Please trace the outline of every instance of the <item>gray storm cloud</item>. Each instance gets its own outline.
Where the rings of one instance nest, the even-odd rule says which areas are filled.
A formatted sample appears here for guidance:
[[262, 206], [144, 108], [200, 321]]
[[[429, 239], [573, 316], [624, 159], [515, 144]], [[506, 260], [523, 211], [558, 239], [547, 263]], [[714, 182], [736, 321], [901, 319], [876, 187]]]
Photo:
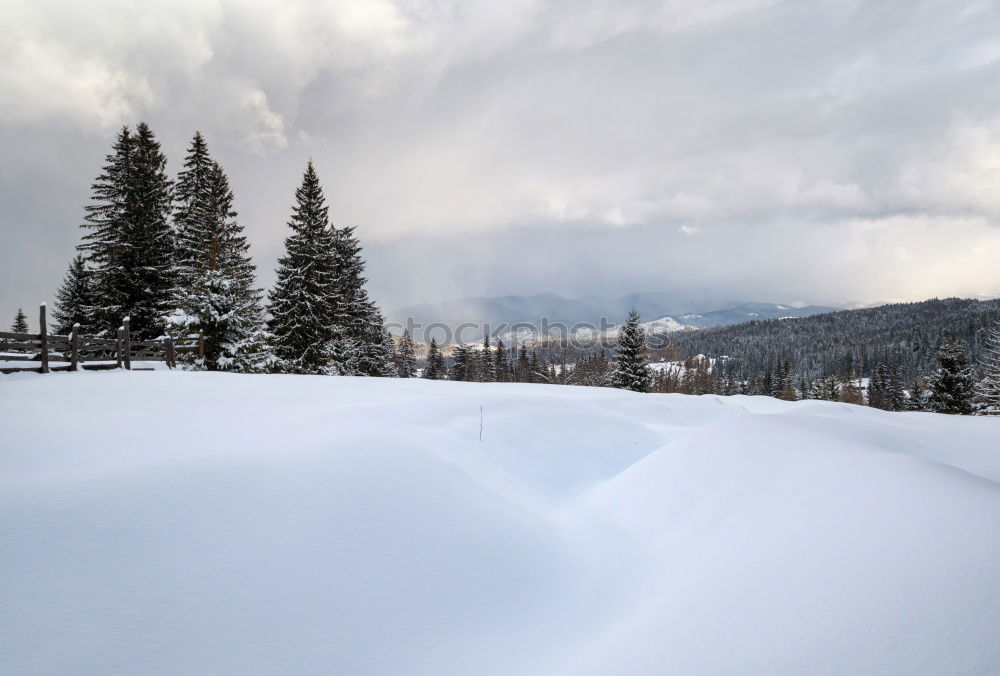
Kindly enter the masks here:
[[505, 2], [371, 0], [363, 2], [6, 3], [0, 37], [0, 284], [0, 318], [51, 297], [76, 244], [89, 186], [118, 126], [145, 118], [159, 135], [176, 172], [191, 133], [199, 128], [230, 175], [264, 285], [271, 282], [295, 185], [308, 156], [314, 158], [338, 223], [356, 223], [369, 255], [373, 291], [386, 307], [471, 295], [553, 291], [574, 295], [682, 288], [756, 300], [835, 302], [999, 293], [1000, 281], [1000, 9], [994, 1], [768, 0]]

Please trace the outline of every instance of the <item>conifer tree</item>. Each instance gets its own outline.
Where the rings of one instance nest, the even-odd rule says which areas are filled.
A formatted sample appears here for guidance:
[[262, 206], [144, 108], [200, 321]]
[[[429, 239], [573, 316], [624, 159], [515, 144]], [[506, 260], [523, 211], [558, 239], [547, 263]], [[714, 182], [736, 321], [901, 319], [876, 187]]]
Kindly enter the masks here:
[[510, 366], [507, 354], [507, 350], [502, 340], [498, 338], [494, 354], [494, 367], [493, 371], [498, 382], [510, 382], [511, 378], [510, 373]]
[[529, 362], [529, 382], [536, 383], [534, 382], [539, 382], [541, 374], [537, 352], [536, 350], [532, 350]]
[[265, 344], [262, 292], [255, 288], [255, 268], [249, 255], [249, 245], [233, 207], [234, 197], [224, 170], [211, 159], [203, 136], [196, 132], [176, 186], [177, 208], [174, 219], [177, 232], [172, 307], [167, 323], [182, 330], [204, 330], [206, 338], [204, 366], [209, 369], [263, 372], [272, 361]]
[[[11, 326], [11, 332], [24, 334], [29, 332], [29, 328], [26, 317], [22, 309], [18, 308], [13, 322]], [[18, 353], [26, 351], [24, 350], [11, 350], [11, 352]]]
[[840, 385], [836, 377], [828, 376], [823, 376], [815, 381], [812, 386], [811, 391], [810, 398], [814, 399], [830, 401], [839, 401], [840, 397]]
[[173, 219], [176, 232], [175, 266], [178, 286], [183, 286], [189, 283], [205, 265], [212, 238], [222, 234], [228, 222], [236, 216], [232, 211], [233, 196], [227, 190], [221, 195], [217, 194], [217, 176], [212, 176], [215, 165], [210, 155], [204, 137], [197, 131], [192, 140], [175, 186], [175, 210]]
[[526, 345], [523, 340], [518, 351], [516, 371], [517, 376], [516, 377], [517, 382], [522, 382], [526, 383], [531, 382], [531, 376], [530, 365]]
[[488, 331], [484, 331], [484, 335], [480, 360], [479, 377], [484, 382], [493, 382], [497, 381], [496, 365]]
[[56, 293], [57, 305], [53, 313], [55, 321], [54, 330], [56, 334], [66, 335], [70, 333], [74, 324], [79, 324], [82, 331], [90, 327], [93, 308], [93, 298], [90, 275], [83, 255], [77, 254], [71, 262], [62, 284]]
[[978, 415], [1000, 415], [1000, 318], [998, 318], [992, 327], [987, 328], [981, 359], [984, 376], [978, 385], [975, 403]]
[[374, 303], [367, 301], [365, 319], [357, 328], [357, 332], [351, 332], [349, 327], [344, 327], [344, 331], [349, 337], [347, 344], [351, 346], [353, 353], [354, 367], [344, 372], [377, 377], [395, 377], [396, 373], [392, 355], [393, 343], [391, 335], [386, 328], [383, 315]]
[[18, 308], [13, 322], [11, 326], [11, 332], [18, 333], [29, 333], [29, 328], [26, 315], [24, 313], [22, 308]]
[[923, 382], [918, 378], [914, 376], [909, 389], [908, 396], [905, 400], [902, 410], [911, 411], [924, 411], [928, 409], [928, 400], [929, 394]]
[[905, 394], [901, 371], [898, 365], [894, 364], [889, 370], [888, 383], [888, 399], [891, 411], [900, 411], [905, 409]]
[[862, 391], [851, 364], [847, 364], [841, 375], [840, 400], [841, 402], [859, 405], [863, 405], [864, 401]]
[[336, 287], [336, 259], [334, 251], [334, 235], [330, 229], [326, 201], [311, 160], [307, 165], [300, 187], [296, 190], [292, 216], [288, 224], [292, 231], [285, 242], [286, 253], [279, 261], [276, 285], [269, 295], [271, 320], [269, 324], [273, 347], [279, 369], [285, 372], [323, 374], [343, 372], [350, 360], [349, 355], [336, 353], [344, 338], [336, 334], [339, 300]]
[[450, 380], [459, 381], [464, 381], [469, 380], [470, 370], [469, 366], [470, 358], [470, 351], [468, 347], [459, 343], [455, 348], [452, 354], [453, 362], [449, 377]]
[[890, 403], [891, 399], [888, 370], [884, 363], [879, 363], [869, 379], [868, 390], [868, 406], [886, 410], [890, 410]]
[[958, 340], [953, 336], [941, 346], [938, 352], [939, 368], [930, 380], [930, 392], [929, 406], [931, 410], [941, 413], [966, 415], [974, 412], [973, 403], [975, 384], [973, 373], [966, 354]]
[[99, 332], [109, 336], [117, 328], [124, 316], [130, 316], [132, 333], [138, 338], [150, 338], [161, 334], [161, 318], [170, 304], [169, 293], [173, 285], [173, 235], [169, 222], [173, 186], [166, 174], [166, 160], [153, 133], [145, 123], [139, 122], [134, 135], [126, 126], [121, 130], [101, 174], [95, 181], [84, 227], [89, 231], [80, 247], [93, 271], [94, 325]]
[[345, 372], [354, 372], [360, 375], [379, 376], [391, 375], [391, 353], [386, 338], [383, 315], [369, 298], [365, 286], [366, 280], [364, 273], [365, 264], [361, 254], [362, 248], [352, 225], [333, 230], [335, 266], [334, 293], [337, 300], [336, 319], [349, 354], [354, 363], [354, 371], [350, 371], [344, 366], [340, 369]]
[[435, 339], [432, 337], [428, 352], [427, 365], [424, 371], [424, 378], [428, 379], [437, 380], [444, 379], [446, 372], [444, 358]]
[[648, 363], [646, 339], [645, 331], [640, 322], [640, 315], [633, 308], [618, 335], [616, 352], [617, 360], [616, 366], [612, 376], [612, 385], [617, 388], [630, 390], [638, 392], [647, 392], [651, 384], [651, 375]]
[[399, 344], [399, 365], [397, 370], [399, 378], [411, 378], [416, 377], [416, 363], [414, 342], [408, 330], [405, 330]]

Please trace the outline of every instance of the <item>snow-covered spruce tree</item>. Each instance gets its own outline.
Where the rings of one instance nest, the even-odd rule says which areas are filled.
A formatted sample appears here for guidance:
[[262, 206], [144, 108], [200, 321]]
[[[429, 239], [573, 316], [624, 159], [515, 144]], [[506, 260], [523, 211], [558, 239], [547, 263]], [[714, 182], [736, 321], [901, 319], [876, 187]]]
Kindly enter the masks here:
[[470, 363], [471, 352], [470, 348], [461, 344], [457, 344], [452, 354], [453, 362], [449, 375], [449, 379], [455, 381], [464, 381], [468, 380], [471, 372]]
[[172, 296], [173, 311], [165, 319], [182, 332], [203, 329], [206, 337], [204, 367], [210, 370], [230, 370], [244, 372], [263, 372], [269, 368], [271, 358], [267, 349], [261, 291], [255, 288], [255, 268], [249, 255], [249, 244], [233, 208], [234, 196], [224, 170], [211, 159], [203, 137], [196, 132], [176, 186], [177, 209], [174, 220], [176, 228], [175, 286]]
[[205, 266], [190, 279], [185, 286], [175, 290], [174, 298], [177, 308], [166, 319], [168, 325], [176, 328], [181, 334], [200, 329], [205, 333], [205, 357], [195, 365], [200, 368], [247, 373], [265, 373], [273, 367], [274, 358], [267, 345], [267, 337], [263, 327], [263, 311], [260, 305], [260, 292], [252, 287], [253, 280], [243, 280], [220, 262], [223, 258], [217, 239], [213, 239]]
[[87, 215], [83, 227], [89, 231], [80, 247], [93, 271], [92, 285], [94, 304], [93, 321], [94, 331], [111, 336], [126, 315], [130, 317], [132, 334], [137, 338], [150, 338], [161, 334], [163, 316], [170, 304], [169, 293], [173, 286], [173, 235], [169, 222], [172, 198], [172, 183], [166, 174], [166, 159], [151, 129], [140, 121], [133, 135], [126, 126], [121, 130], [101, 174], [92, 185], [91, 204], [86, 207]]
[[883, 363], [879, 363], [873, 372], [869, 380], [867, 391], [867, 402], [870, 407], [886, 410], [890, 410], [889, 376], [887, 366]]
[[342, 371], [360, 375], [379, 376], [393, 376], [391, 347], [382, 314], [369, 298], [365, 288], [364, 261], [361, 255], [362, 248], [356, 236], [354, 225], [334, 229], [334, 251], [335, 269], [334, 294], [337, 298], [336, 321], [342, 329], [348, 345], [354, 370], [342, 367]]
[[911, 382], [907, 395], [904, 401], [902, 410], [911, 411], [924, 411], [929, 409], [928, 402], [929, 394], [923, 382], [918, 377], [914, 377]]
[[840, 397], [840, 384], [835, 376], [824, 376], [814, 381], [811, 389], [810, 398], [819, 400], [834, 401], [838, 401]]
[[647, 392], [651, 384], [651, 374], [648, 363], [648, 351], [645, 331], [640, 322], [640, 314], [632, 308], [625, 323], [619, 332], [617, 340], [616, 362], [611, 381], [614, 387], [640, 392]]
[[53, 312], [54, 324], [53, 329], [56, 334], [66, 335], [70, 333], [74, 324], [79, 324], [82, 330], [89, 328], [92, 322], [93, 302], [90, 273], [86, 266], [86, 261], [82, 255], [77, 254], [71, 262], [62, 284], [56, 293], [57, 305]]
[[444, 358], [436, 341], [436, 339], [432, 338], [429, 348], [426, 367], [423, 374], [425, 379], [439, 380], [444, 378], [446, 374], [446, 370]]
[[938, 351], [939, 368], [930, 379], [930, 391], [929, 406], [931, 410], [941, 413], [967, 415], [974, 412], [973, 401], [975, 394], [975, 382], [972, 370], [964, 349], [955, 337], [951, 337]]
[[982, 367], [984, 375], [977, 388], [975, 403], [976, 412], [980, 415], [1000, 415], [1000, 318], [998, 318], [992, 327], [987, 328], [985, 341], [981, 356]]
[[334, 235], [329, 226], [328, 209], [317, 175], [310, 160], [304, 173], [301, 185], [296, 190], [292, 216], [288, 224], [292, 231], [285, 242], [286, 253], [279, 261], [276, 283], [269, 295], [270, 329], [276, 362], [275, 370], [293, 373], [325, 374], [342, 372], [342, 367], [350, 362], [350, 355], [335, 352], [341, 348], [344, 337], [336, 335], [338, 301], [336, 286], [336, 260], [334, 250]]
[[197, 131], [192, 140], [175, 186], [175, 208], [173, 220], [176, 232], [175, 266], [179, 287], [188, 282], [204, 267], [212, 237], [221, 234], [225, 222], [235, 218], [236, 214], [232, 210], [232, 195], [222, 196], [213, 204], [213, 186], [209, 186], [213, 178], [213, 163], [204, 137]]
[[889, 388], [889, 400], [892, 411], [902, 411], [905, 407], [905, 389], [903, 384], [902, 373], [898, 365], [894, 364], [890, 369], [888, 382]]
[[415, 377], [417, 372], [416, 363], [414, 342], [408, 330], [404, 330], [403, 335], [399, 343], [397, 375], [401, 378], [411, 378]]

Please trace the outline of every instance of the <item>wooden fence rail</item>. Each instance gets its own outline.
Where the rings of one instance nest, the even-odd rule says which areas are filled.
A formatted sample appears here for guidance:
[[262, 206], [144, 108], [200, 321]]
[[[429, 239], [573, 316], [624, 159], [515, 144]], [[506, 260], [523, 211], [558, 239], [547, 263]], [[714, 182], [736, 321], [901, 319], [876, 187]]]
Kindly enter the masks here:
[[[58, 370], [107, 370], [119, 368], [132, 369], [132, 359], [139, 361], [162, 361], [170, 368], [177, 368], [176, 356], [178, 352], [197, 352], [198, 358], [204, 358], [205, 342], [204, 332], [175, 338], [169, 333], [156, 340], [132, 341], [129, 332], [129, 318], [125, 317], [116, 337], [110, 338], [80, 335], [78, 324], [73, 326], [68, 336], [47, 334], [46, 304], [41, 304], [39, 312], [39, 334], [0, 332], [0, 373], [30, 372], [47, 373]], [[19, 365], [25, 362], [37, 363], [37, 366]]]

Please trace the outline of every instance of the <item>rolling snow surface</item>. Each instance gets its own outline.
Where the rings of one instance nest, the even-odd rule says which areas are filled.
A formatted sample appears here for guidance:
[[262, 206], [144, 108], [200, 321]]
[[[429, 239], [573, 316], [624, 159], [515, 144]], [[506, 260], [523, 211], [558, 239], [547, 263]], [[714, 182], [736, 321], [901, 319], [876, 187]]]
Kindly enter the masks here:
[[1, 673], [658, 674], [985, 674], [1000, 670], [1000, 420], [882, 412], [843, 404], [777, 401], [767, 398], [632, 394], [613, 390], [555, 386], [164, 372], [0, 376], [0, 669]]

